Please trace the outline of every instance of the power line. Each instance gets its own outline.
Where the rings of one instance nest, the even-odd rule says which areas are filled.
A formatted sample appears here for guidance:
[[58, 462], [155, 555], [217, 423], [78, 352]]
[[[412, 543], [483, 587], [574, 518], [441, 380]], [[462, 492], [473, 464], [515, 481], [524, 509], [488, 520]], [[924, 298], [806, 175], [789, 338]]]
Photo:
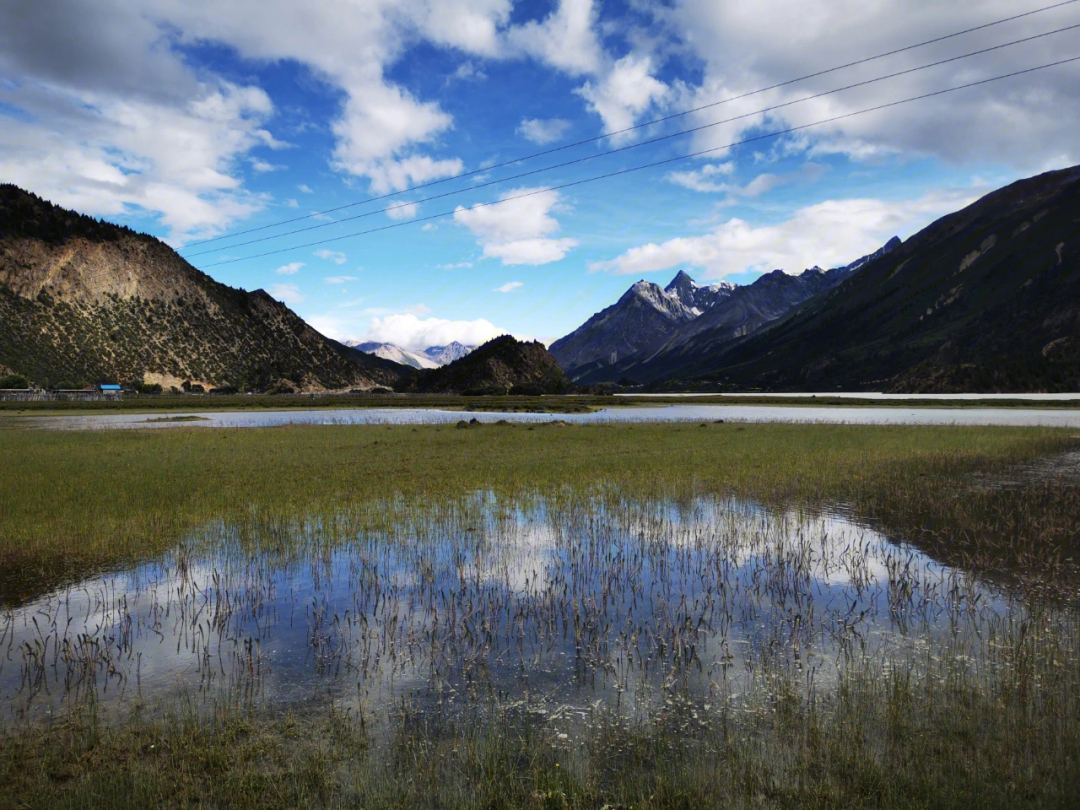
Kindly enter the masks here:
[[[528, 192], [498, 200], [474, 205], [472, 209], [490, 207], [552, 191], [569, 188], [694, 158], [754, 142], [776, 137], [898, 106], [1055, 67], [1080, 61], [1080, 55], [1038, 66], [968, 83], [961, 85], [867, 108], [826, 119], [732, 142], [728, 144], [641, 165]], [[269, 256], [371, 234], [441, 218], [452, 215], [454, 211], [445, 211], [440, 213], [416, 218], [410, 221], [393, 223], [380, 227], [265, 252], [253, 255], [223, 260], [204, 266], [208, 268]]]
[[[646, 140], [641, 140], [636, 143], [564, 162], [493, 180], [465, 189], [459, 189], [408, 202], [390, 206], [383, 211], [390, 212], [413, 205], [441, 200], [485, 188], [502, 184], [562, 168], [603, 158], [633, 149], [637, 149], [684, 135], [688, 135], [722, 125], [792, 106], [845, 91], [914, 73], [983, 54], [1051, 36], [1060, 33], [1080, 28], [1080, 23], [1027, 37], [958, 56], [954, 56], [925, 65], [895, 72], [888, 75], [851, 84], [814, 94], [750, 112], [712, 123], [704, 124]], [[188, 258], [193, 258], [248, 245], [256, 244], [325, 228], [383, 213], [380, 209], [319, 224], [254, 239], [220, 247], [214, 247], [198, 253], [190, 254]]]
[[972, 33], [1075, 4], [1080, 0], [1065, 0], [1061, 2], [945, 35], [813, 73], [648, 121], [619, 130], [512, 159], [483, 168], [450, 177], [415, 185], [402, 190], [372, 197], [310, 214], [191, 243], [184, 247], [180, 251], [333, 213], [367, 203], [376, 202], [456, 180], [460, 180], [493, 170], [600, 141], [732, 102], [846, 69], [882, 59]]
[[189, 259], [204, 255], [260, 243], [301, 233], [317, 230], [403, 208], [463, 194], [535, 175], [617, 154], [770, 112], [797, 104], [872, 84], [1036, 40], [1060, 33], [1080, 28], [1080, 23], [931, 63], [848, 85], [768, 107], [751, 112], [617, 148], [475, 185], [468, 188], [455, 190], [391, 206], [383, 210], [374, 210], [332, 221], [309, 226], [225, 246], [212, 248], [189, 255]]

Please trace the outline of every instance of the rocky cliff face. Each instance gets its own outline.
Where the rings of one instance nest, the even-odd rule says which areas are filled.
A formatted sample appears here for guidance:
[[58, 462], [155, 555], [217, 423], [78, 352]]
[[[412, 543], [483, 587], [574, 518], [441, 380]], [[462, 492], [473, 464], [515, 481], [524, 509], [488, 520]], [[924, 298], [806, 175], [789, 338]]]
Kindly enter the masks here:
[[260, 290], [251, 293], [218, 283], [193, 267], [160, 240], [54, 206], [15, 186], [0, 185], [0, 364], [19, 371], [41, 386], [66, 381], [158, 382], [167, 387], [189, 381], [209, 387], [226, 386], [260, 390], [275, 387], [312, 390], [394, 384], [407, 369], [348, 348], [319, 334], [282, 303]]
[[552, 355], [538, 342], [520, 342], [507, 334], [481, 345], [466, 356], [438, 369], [422, 371], [400, 383], [396, 389], [403, 392], [426, 393], [481, 394], [522, 394], [527, 395], [567, 393], [572, 385]]

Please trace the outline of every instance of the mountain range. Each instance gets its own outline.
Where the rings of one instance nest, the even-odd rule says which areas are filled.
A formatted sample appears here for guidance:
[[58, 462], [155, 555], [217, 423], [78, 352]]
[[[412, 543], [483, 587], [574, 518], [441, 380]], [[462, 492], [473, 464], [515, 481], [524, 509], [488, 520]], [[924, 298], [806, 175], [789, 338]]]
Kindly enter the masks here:
[[[695, 286], [679, 276], [665, 290], [641, 281], [617, 302], [551, 347], [577, 383], [644, 384], [656, 391], [704, 390], [954, 392], [1080, 391], [1080, 166], [1015, 182], [937, 221], [904, 242], [894, 238], [880, 250], [848, 266], [827, 271], [814, 268], [795, 276], [776, 271], [728, 292], [694, 316], [679, 290]], [[636, 340], [622, 331], [645, 323]], [[636, 311], [652, 306], [648, 319]]]
[[748, 285], [738, 286], [722, 282], [701, 287], [683, 270], [664, 288], [644, 280], [635, 283], [616, 303], [590, 318], [580, 328], [550, 345], [552, 353], [574, 381], [585, 383], [609, 382], [636, 377], [643, 366], [659, 361], [681, 365], [687, 357], [714, 352], [717, 346], [750, 333], [779, 318], [812, 297], [831, 288], [873, 260], [894, 250], [901, 242], [895, 237], [879, 250], [848, 265], [827, 271], [815, 267], [796, 276], [777, 269]]
[[321, 335], [268, 293], [230, 288], [201, 273], [158, 239], [58, 207], [12, 185], [0, 185], [0, 375], [18, 373], [41, 385], [80, 381], [141, 383], [264, 391], [367, 389], [380, 386], [408, 392], [561, 393], [579, 385], [641, 384], [654, 391], [701, 390], [961, 392], [1080, 391], [1080, 166], [1015, 182], [938, 221], [901, 243], [898, 238], [846, 267], [807, 270], [797, 275], [773, 271], [746, 285], [700, 285], [682, 271], [665, 287], [639, 280], [617, 301], [547, 349], [505, 336], [473, 349], [456, 344], [411, 353], [389, 343], [350, 347]]
[[749, 336], [671, 370], [653, 362], [639, 369], [642, 378], [672, 388], [799, 390], [880, 390], [898, 392], [1063, 392], [1080, 390], [1080, 166], [1024, 179], [992, 193], [960, 211], [941, 218], [886, 255], [872, 261], [831, 290], [812, 298], [785, 318]]
[[443, 346], [430, 346], [418, 352], [409, 351], [393, 343], [346, 341], [346, 345], [375, 356], [417, 369], [432, 369], [446, 365], [465, 356], [476, 347], [467, 346], [455, 341]]
[[226, 387], [247, 390], [313, 390], [390, 386], [413, 370], [357, 350], [323, 336], [263, 290], [249, 292], [223, 285], [196, 269], [165, 244], [152, 237], [55, 206], [14, 185], [0, 185], [0, 371], [18, 372], [40, 385], [82, 381], [161, 384], [166, 389], [188, 382], [205, 388]]

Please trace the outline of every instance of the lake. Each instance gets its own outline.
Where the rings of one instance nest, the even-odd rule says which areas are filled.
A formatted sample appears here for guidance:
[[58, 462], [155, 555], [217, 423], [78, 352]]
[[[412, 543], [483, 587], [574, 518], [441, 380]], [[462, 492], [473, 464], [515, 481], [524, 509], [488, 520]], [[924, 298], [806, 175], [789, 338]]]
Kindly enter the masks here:
[[778, 422], [836, 424], [896, 424], [1038, 426], [1080, 428], [1080, 410], [1031, 408], [840, 407], [752, 405], [674, 405], [658, 407], [609, 408], [586, 414], [554, 414], [453, 411], [417, 408], [327, 409], [272, 411], [175, 412], [165, 415], [93, 413], [65, 416], [23, 416], [0, 418], [0, 425], [66, 430], [192, 427], [268, 427], [291, 424], [361, 425], [368, 424], [444, 424], [473, 419], [487, 424], [503, 420], [520, 423], [561, 421], [572, 424], [675, 422]]

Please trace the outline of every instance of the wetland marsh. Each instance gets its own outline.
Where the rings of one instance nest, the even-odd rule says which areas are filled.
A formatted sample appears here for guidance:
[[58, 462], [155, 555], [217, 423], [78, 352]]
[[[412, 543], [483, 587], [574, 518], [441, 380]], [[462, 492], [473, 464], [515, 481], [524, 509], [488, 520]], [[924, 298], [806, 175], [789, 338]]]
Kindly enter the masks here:
[[296, 425], [250, 430], [178, 426], [170, 431], [0, 431], [7, 471], [0, 481], [0, 804], [27, 806], [145, 805], [435, 807], [789, 807], [1074, 806], [1080, 782], [1080, 481], [1076, 466], [1080, 437], [1060, 428], [710, 424], [486, 424], [465, 431], [442, 425]]

